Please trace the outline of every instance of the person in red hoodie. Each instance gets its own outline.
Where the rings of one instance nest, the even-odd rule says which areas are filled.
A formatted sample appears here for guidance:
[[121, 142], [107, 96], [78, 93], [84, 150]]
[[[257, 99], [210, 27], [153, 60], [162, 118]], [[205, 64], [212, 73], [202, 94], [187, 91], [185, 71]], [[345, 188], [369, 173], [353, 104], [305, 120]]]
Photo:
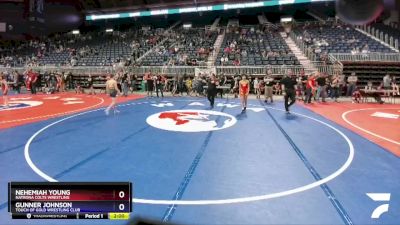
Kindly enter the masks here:
[[304, 102], [305, 104], [310, 103], [311, 103], [311, 99], [314, 91], [315, 91], [316, 87], [316, 84], [315, 75], [311, 74], [308, 79], [306, 85], [306, 97]]
[[31, 70], [33, 69], [29, 69], [27, 72], [27, 85], [26, 83], [27, 90], [30, 90], [31, 92], [31, 94], [36, 94], [36, 85], [38, 78], [38, 74], [33, 71]]

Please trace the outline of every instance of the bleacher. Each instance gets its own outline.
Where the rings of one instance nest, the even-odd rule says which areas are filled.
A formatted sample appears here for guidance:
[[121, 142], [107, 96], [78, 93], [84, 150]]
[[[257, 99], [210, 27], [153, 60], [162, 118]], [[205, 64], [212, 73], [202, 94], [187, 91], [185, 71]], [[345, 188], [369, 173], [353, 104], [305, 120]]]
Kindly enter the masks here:
[[168, 63], [169, 59], [172, 54], [172, 52], [170, 52], [170, 48], [173, 44], [167, 39], [154, 50], [149, 53], [142, 59], [141, 58], [140, 64], [144, 66], [160, 66], [165, 65]]
[[[400, 63], [398, 62], [371, 63], [366, 64], [358, 62], [346, 62], [344, 66], [343, 74], [347, 77], [351, 75], [352, 72], [356, 73], [358, 80], [357, 86], [361, 88], [365, 87], [368, 81], [371, 81], [375, 87], [379, 86], [383, 80], [383, 78], [386, 74], [393, 75], [396, 77], [400, 77]], [[395, 80], [399, 86], [400, 84], [400, 79]]]
[[245, 26], [231, 32], [226, 33], [222, 46], [217, 58], [216, 65], [221, 65], [221, 58], [227, 56], [229, 61], [222, 63], [229, 66], [234, 65], [234, 60], [239, 59], [240, 61], [240, 65], [253, 65], [257, 66], [276, 65], [299, 65], [299, 62], [289, 48], [278, 32], [268, 30], [262, 31], [259, 30], [255, 27], [249, 26]]
[[384, 32], [384, 34], [388, 34], [390, 36], [388, 37], [393, 37], [393, 38], [398, 40], [400, 43], [400, 30], [384, 24], [382, 23], [373, 23], [375, 24], [371, 24], [371, 28], [372, 27], [379, 30], [380, 31]]
[[347, 26], [339, 25], [322, 25], [314, 26], [310, 25], [312, 26], [298, 27], [293, 30], [297, 35], [302, 37], [306, 46], [310, 47], [314, 50], [320, 48], [321, 52], [334, 53], [350, 53], [354, 49], [360, 52], [367, 44], [369, 52], [377, 52], [394, 53], [394, 51], [388, 47], [366, 35], [362, 33], [357, 31], [353, 28]]
[[[217, 36], [217, 32], [206, 32], [204, 28], [196, 28], [184, 29], [180, 28], [172, 31], [167, 40], [160, 46], [159, 46], [147, 55], [141, 60], [141, 64], [147, 66], [160, 66], [170, 64], [168, 65], [184, 66], [197, 65], [201, 62], [206, 61], [210, 51], [210, 49], [213, 45], [215, 41]], [[200, 48], [204, 48], [204, 52], [200, 53]]]
[[[0, 61], [2, 65], [10, 64], [15, 67], [23, 66], [27, 63], [44, 66], [63, 66], [70, 68], [72, 59], [74, 67], [96, 68], [105, 68], [100, 72], [88, 72], [101, 76], [124, 65], [139, 65], [139, 67], [124, 67], [129, 71], [140, 76], [150, 69], [155, 72], [167, 71], [166, 75], [171, 76], [176, 73], [194, 75], [195, 67], [205, 67], [209, 55], [212, 51], [218, 35], [218, 31], [210, 32], [205, 27], [184, 29], [179, 26], [166, 32], [164, 28], [147, 30], [129, 28], [123, 31], [105, 32], [91, 32], [78, 35], [66, 34], [57, 35], [42, 41], [31, 41], [21, 42], [14, 46], [6, 48], [2, 47]], [[257, 25], [243, 25], [228, 26], [215, 62], [216, 70], [218, 74], [232, 75], [245, 73], [251, 75], [264, 75], [269, 67], [277, 77], [290, 68], [297, 74], [303, 67], [287, 45], [281, 34], [282, 30], [276, 30]], [[321, 54], [340, 53], [351, 55], [352, 50], [357, 49], [361, 52], [368, 44], [368, 52], [375, 52], [383, 54], [393, 53], [392, 49], [351, 27], [343, 25], [333, 25], [329, 22], [324, 24], [314, 21], [293, 28], [292, 31], [307, 48], [321, 51], [315, 55]], [[393, 62], [388, 64], [353, 62], [343, 61], [343, 74], [347, 76], [354, 72], [359, 76], [359, 85], [363, 86], [369, 81], [373, 81], [374, 85], [378, 85], [386, 73], [400, 76], [400, 62]], [[85, 75], [74, 74], [74, 79], [83, 84], [87, 81]], [[318, 66], [323, 67], [332, 65], [319, 62]], [[221, 62], [221, 57], [228, 57], [228, 62]], [[36, 56], [45, 45], [42, 56]], [[233, 66], [236, 59], [240, 61], [240, 65]], [[18, 58], [22, 58], [24, 62], [20, 63]], [[367, 57], [360, 56], [361, 61]], [[6, 56], [13, 56], [11, 60]], [[164, 66], [174, 68], [170, 70]], [[364, 53], [360, 53], [353, 56], [358, 56]], [[140, 58], [139, 62], [134, 61]], [[200, 53], [200, 49], [205, 52]]]
[[[149, 33], [138, 30], [129, 30], [124, 32], [118, 32], [108, 33], [102, 32], [94, 34], [91, 39], [83, 42], [80, 41], [68, 44], [63, 48], [72, 49], [77, 52], [73, 54], [67, 51], [64, 51], [60, 53], [55, 52], [48, 55], [39, 61], [43, 64], [47, 64], [58, 65], [67, 63], [71, 63], [71, 59], [75, 58], [76, 62], [74, 66], [111, 66], [115, 63], [122, 61], [131, 60], [133, 61], [141, 55], [148, 51], [154, 44], [146, 41], [156, 35]], [[79, 54], [83, 47], [85, 50], [84, 54]], [[132, 44], [135, 39], [139, 41], [133, 43], [136, 45]]]

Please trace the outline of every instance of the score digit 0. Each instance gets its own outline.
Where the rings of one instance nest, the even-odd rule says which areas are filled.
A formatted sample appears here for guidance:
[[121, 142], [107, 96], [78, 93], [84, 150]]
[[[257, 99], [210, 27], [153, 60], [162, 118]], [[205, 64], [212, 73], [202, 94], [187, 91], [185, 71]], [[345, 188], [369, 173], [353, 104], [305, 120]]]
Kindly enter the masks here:
[[125, 196], [125, 195], [124, 191], [120, 191], [119, 194], [119, 196], [122, 200]]
[[122, 211], [125, 209], [125, 205], [122, 203], [120, 204], [119, 205], [119, 210]]

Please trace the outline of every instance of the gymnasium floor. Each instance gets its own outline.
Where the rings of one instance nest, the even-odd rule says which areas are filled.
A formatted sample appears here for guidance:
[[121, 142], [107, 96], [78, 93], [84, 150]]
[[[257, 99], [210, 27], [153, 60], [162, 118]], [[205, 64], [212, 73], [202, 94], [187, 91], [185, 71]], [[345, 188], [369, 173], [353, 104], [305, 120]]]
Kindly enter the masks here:
[[[286, 115], [283, 110], [283, 103], [266, 104], [257, 100], [250, 100], [247, 112], [241, 113], [238, 99], [217, 99], [216, 107], [210, 111], [206, 99], [185, 97], [157, 99], [135, 95], [126, 99], [120, 99], [119, 114], [106, 116], [103, 110], [110, 100], [104, 95], [91, 96], [68, 94], [58, 95], [14, 96], [12, 109], [0, 108], [0, 224], [126, 224], [126, 221], [44, 220], [11, 220], [7, 210], [7, 182], [12, 181], [131, 181], [134, 186], [134, 208], [132, 216], [155, 220], [181, 224], [400, 224], [400, 105], [389, 105], [337, 103], [305, 105], [298, 103], [292, 107], [292, 114]], [[365, 193], [391, 193], [390, 201], [374, 201]], [[389, 204], [389, 209], [378, 218], [371, 218], [372, 212], [381, 204]]]

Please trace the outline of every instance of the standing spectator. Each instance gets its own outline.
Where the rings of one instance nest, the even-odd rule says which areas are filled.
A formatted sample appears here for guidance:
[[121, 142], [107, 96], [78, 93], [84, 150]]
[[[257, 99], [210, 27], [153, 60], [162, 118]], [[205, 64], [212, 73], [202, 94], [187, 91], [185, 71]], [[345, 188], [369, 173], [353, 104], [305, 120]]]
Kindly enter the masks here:
[[348, 76], [347, 83], [348, 83], [347, 94], [345, 95], [350, 96], [352, 96], [354, 91], [355, 91], [356, 87], [356, 86], [358, 79], [355, 73], [353, 71], [349, 77]]
[[147, 92], [147, 96], [153, 97], [152, 96], [152, 92], [154, 87], [153, 86], [153, 81], [151, 75], [151, 71], [150, 71], [146, 73], [145, 74], [143, 80], [144, 80], [145, 86]]
[[184, 80], [186, 76], [186, 75], [185, 73], [182, 77], [182, 75], [178, 75], [178, 94], [179, 92], [182, 97], [183, 95], [184, 90], [185, 92], [185, 84]]
[[38, 73], [32, 71], [32, 69], [30, 69], [28, 73], [28, 77], [30, 85], [31, 94], [36, 94], [37, 83], [38, 79]]
[[54, 72], [52, 72], [49, 77], [49, 81], [48, 81], [49, 83], [48, 88], [49, 86], [48, 94], [54, 94], [56, 90], [57, 84], [57, 79]]
[[19, 73], [15, 70], [13, 73], [13, 77], [14, 89], [18, 94], [20, 94], [20, 90], [21, 84], [20, 77]]
[[306, 97], [304, 103], [307, 104], [311, 103], [311, 99], [313, 94], [313, 92], [316, 88], [315, 79], [314, 75], [310, 75], [307, 81], [306, 86]]
[[131, 93], [132, 93], [137, 90], [137, 85], [136, 87], [137, 81], [137, 76], [135, 74], [131, 74], [129, 77], [129, 80], [131, 89]]
[[65, 89], [66, 77], [64, 72], [63, 71], [60, 75], [60, 87], [59, 91], [61, 92], [65, 92]]
[[172, 86], [171, 90], [172, 94], [172, 96], [175, 96], [178, 91], [178, 75], [174, 75], [176, 76], [173, 76], [171, 84]]
[[300, 73], [300, 75], [297, 79], [297, 94], [298, 98], [304, 101], [305, 91], [306, 90], [307, 76], [306, 77], [305, 73], [303, 69]]
[[163, 87], [163, 92], [165, 92], [170, 91], [169, 86], [169, 81], [170, 81], [163, 73], [161, 76], [161, 79]]
[[260, 95], [265, 95], [265, 83], [264, 78], [262, 79], [260, 79], [259, 85], [259, 89]]
[[384, 90], [387, 90], [391, 89], [391, 84], [392, 80], [389, 74], [386, 74], [383, 78], [383, 86]]
[[331, 98], [333, 98], [335, 102], [338, 102], [339, 95], [340, 85], [340, 80], [338, 75], [334, 75], [333, 79], [332, 77], [331, 88]]
[[66, 76], [66, 80], [68, 84], [68, 89], [72, 89], [76, 88], [74, 86], [74, 81], [73, 76], [71, 72], [68, 72]]
[[339, 91], [338, 95], [339, 97], [343, 95], [341, 94], [346, 91], [343, 90], [347, 87], [346, 86], [345, 75], [343, 74], [339, 75], [338, 74], [339, 82]]
[[161, 75], [157, 75], [155, 80], [156, 90], [156, 94], [158, 98], [159, 96], [159, 94], [158, 94], [160, 90], [160, 92], [162, 98], [164, 97], [163, 92], [163, 83], [164, 81], [162, 76]]
[[327, 102], [325, 101], [326, 95], [326, 78], [324, 74], [320, 74], [316, 80], [318, 87], [316, 97], [317, 101], [319, 101], [319, 97], [322, 96], [322, 102]]
[[91, 74], [90, 73], [87, 82], [88, 80], [88, 87], [90, 91], [89, 94], [92, 95], [90, 94], [95, 94], [93, 86], [93, 79]]
[[239, 93], [239, 88], [240, 76], [236, 76], [235, 78], [234, 76], [234, 80], [233, 85], [234, 83], [232, 90], [233, 94], [234, 92], [234, 97], [237, 98]]
[[191, 96], [192, 88], [192, 79], [189, 77], [188, 77], [185, 82], [186, 88], [186, 89], [188, 96]]
[[126, 96], [127, 98], [129, 89], [128, 84], [128, 75], [125, 71], [121, 76], [121, 84], [122, 94], [125, 98]]
[[275, 85], [274, 78], [273, 80], [272, 76], [269, 75], [264, 78], [265, 86], [265, 93], [264, 91], [265, 97], [265, 103], [268, 103], [268, 98], [270, 98], [272, 104], [273, 102], [273, 86]]
[[253, 85], [257, 100], [258, 99], [260, 99], [260, 97], [259, 82], [258, 77], [256, 77], [253, 83]]

